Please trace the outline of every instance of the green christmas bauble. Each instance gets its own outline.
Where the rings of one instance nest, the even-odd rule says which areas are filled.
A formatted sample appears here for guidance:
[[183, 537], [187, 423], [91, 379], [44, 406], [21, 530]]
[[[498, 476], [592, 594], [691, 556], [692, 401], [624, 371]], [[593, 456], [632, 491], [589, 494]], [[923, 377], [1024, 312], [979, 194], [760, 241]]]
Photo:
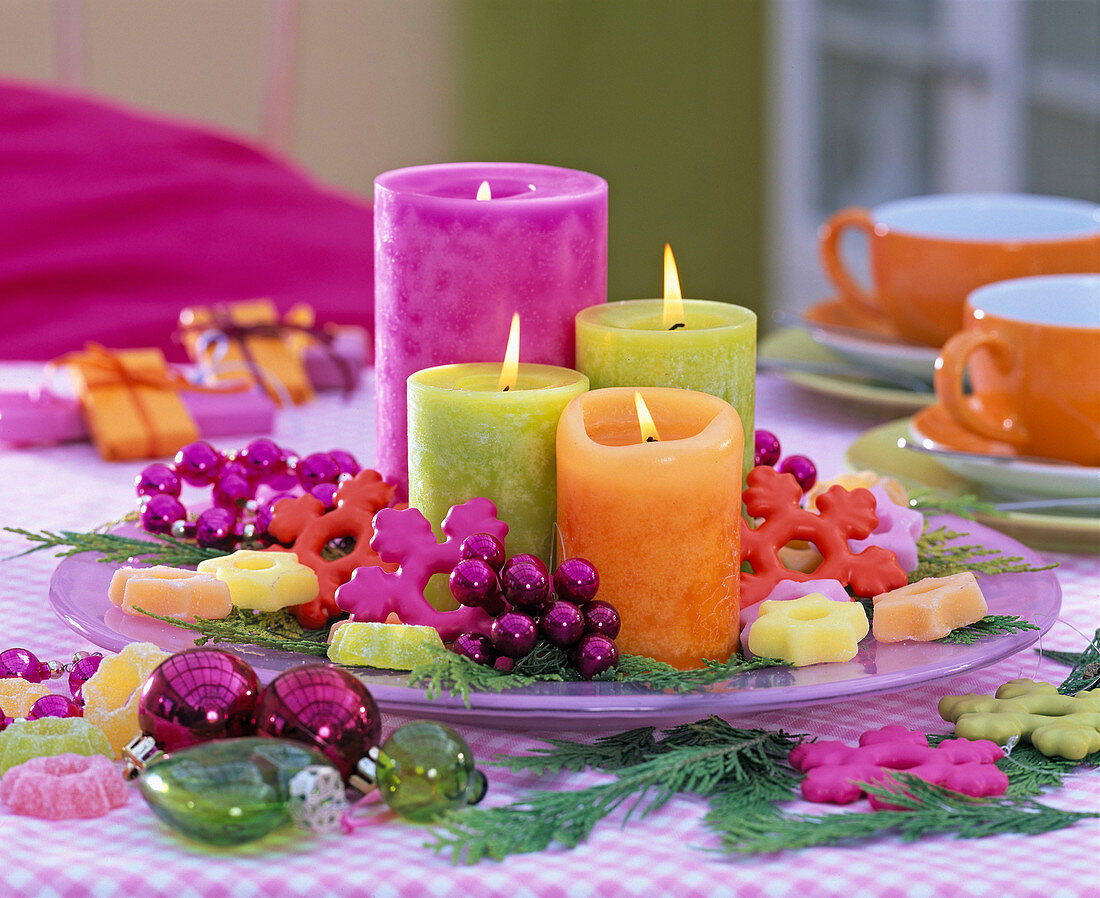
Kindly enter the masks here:
[[171, 827], [197, 841], [215, 845], [234, 845], [256, 840], [291, 820], [292, 780], [307, 768], [329, 768], [335, 772], [334, 781], [340, 782], [335, 766], [321, 753], [298, 743], [270, 738], [243, 738], [208, 742], [175, 752], [151, 763], [142, 773], [138, 781], [141, 793], [155, 814]]
[[377, 754], [376, 780], [383, 799], [396, 812], [407, 819], [419, 822], [432, 821], [448, 811], [479, 802], [486, 789], [485, 776], [476, 769], [471, 749], [462, 737], [449, 727], [435, 722], [419, 721], [401, 726], [384, 742]]

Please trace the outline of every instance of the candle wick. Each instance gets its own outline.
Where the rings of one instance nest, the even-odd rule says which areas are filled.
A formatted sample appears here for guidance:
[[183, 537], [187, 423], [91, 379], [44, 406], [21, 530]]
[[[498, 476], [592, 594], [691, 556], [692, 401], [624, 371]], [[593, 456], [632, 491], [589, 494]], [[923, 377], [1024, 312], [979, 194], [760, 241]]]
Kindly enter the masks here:
[[506, 385], [506, 386], [503, 387], [502, 392], [505, 392], [509, 391], [510, 387]]
[[648, 436], [650, 437], [647, 437], [646, 442], [649, 443], [657, 441], [657, 438], [652, 436]]
[[683, 328], [687, 325], [683, 322], [679, 322], [672, 325], [669, 329], [671, 331], [681, 328]]

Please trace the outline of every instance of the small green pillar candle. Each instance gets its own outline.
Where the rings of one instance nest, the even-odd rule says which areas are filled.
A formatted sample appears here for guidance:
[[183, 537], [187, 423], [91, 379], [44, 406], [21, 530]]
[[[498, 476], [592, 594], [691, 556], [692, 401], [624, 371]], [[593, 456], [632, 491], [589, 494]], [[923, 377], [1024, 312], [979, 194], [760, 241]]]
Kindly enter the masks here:
[[576, 317], [576, 348], [577, 368], [590, 379], [591, 389], [637, 386], [674, 387], [707, 393], [722, 398], [736, 408], [742, 422], [745, 436], [744, 471], [751, 470], [753, 459], [756, 350], [756, 316], [750, 309], [714, 301], [683, 299], [682, 326], [671, 330], [662, 325], [663, 299], [641, 299], [608, 303], [583, 309]]
[[[556, 428], [562, 411], [571, 400], [588, 389], [588, 378], [574, 370], [551, 365], [520, 364], [516, 384], [505, 392], [499, 386], [500, 363], [473, 363], [432, 367], [415, 373], [408, 378], [409, 504], [422, 512], [441, 539], [440, 525], [451, 507], [476, 497], [486, 497], [496, 504], [499, 518], [508, 524], [507, 554], [531, 553], [549, 562], [556, 507]], [[443, 578], [437, 575], [429, 587], [428, 598], [437, 608], [455, 608]]]

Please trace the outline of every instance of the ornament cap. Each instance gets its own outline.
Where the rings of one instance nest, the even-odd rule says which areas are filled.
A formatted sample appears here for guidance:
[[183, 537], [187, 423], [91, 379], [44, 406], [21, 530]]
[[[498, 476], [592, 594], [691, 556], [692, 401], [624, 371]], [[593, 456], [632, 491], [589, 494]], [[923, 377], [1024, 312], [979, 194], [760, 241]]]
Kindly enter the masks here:
[[348, 780], [348, 785], [365, 795], [370, 793], [377, 785], [377, 777], [378, 761], [381, 754], [379, 746], [372, 746], [368, 751], [367, 755], [361, 758], [356, 764], [353, 772]]
[[154, 739], [150, 736], [143, 734], [137, 734], [123, 749], [122, 753], [125, 764], [123, 776], [128, 781], [136, 779], [143, 771], [161, 752]]

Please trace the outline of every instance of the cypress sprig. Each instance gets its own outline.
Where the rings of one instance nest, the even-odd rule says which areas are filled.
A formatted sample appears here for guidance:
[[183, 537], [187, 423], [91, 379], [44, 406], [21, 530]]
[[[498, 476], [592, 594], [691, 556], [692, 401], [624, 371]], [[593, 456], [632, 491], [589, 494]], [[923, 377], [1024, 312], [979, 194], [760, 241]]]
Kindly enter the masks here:
[[951, 542], [968, 534], [948, 530], [945, 525], [932, 529], [927, 529], [918, 539], [918, 567], [908, 575], [910, 584], [927, 577], [944, 577], [965, 571], [972, 571], [976, 574], [993, 574], [1032, 572], [1053, 569], [1057, 564], [1035, 567], [1028, 564], [1021, 556], [1007, 556], [998, 550], [975, 544], [965, 545]]
[[1100, 767], [1100, 752], [1093, 753], [1078, 761], [1044, 755], [1028, 743], [1018, 742], [996, 764], [1009, 778], [1007, 795], [1015, 797], [1034, 797], [1049, 788], [1059, 788], [1063, 786], [1065, 776], [1085, 767]]
[[999, 510], [994, 503], [983, 501], [971, 494], [955, 496], [946, 496], [933, 488], [921, 488], [910, 491], [908, 505], [924, 513], [931, 514], [948, 513], [972, 521], [977, 514], [996, 517], [1007, 517], [1007, 513]]
[[972, 644], [987, 636], [1003, 635], [1028, 630], [1040, 630], [1038, 626], [1014, 615], [988, 615], [974, 623], [957, 628], [937, 641], [945, 643], [962, 644]]
[[715, 717], [670, 732], [673, 742], [663, 746], [658, 742], [656, 753], [617, 771], [615, 780], [581, 790], [536, 792], [529, 798], [499, 808], [471, 808], [449, 815], [433, 834], [434, 842], [428, 844], [438, 853], [449, 853], [455, 863], [474, 863], [486, 857], [500, 859], [509, 855], [546, 850], [554, 841], [571, 848], [583, 842], [602, 819], [624, 806], [623, 826], [633, 817], [644, 818], [683, 791], [709, 797], [721, 793], [732, 796], [734, 786], [750, 795], [754, 784], [780, 781], [789, 775], [784, 772], [785, 758], [801, 738], [762, 730], [739, 730]]
[[18, 528], [4, 527], [6, 531], [22, 536], [37, 545], [2, 560], [8, 560], [44, 550], [68, 548], [55, 554], [62, 558], [87, 552], [101, 552], [100, 562], [111, 564], [125, 564], [137, 557], [149, 562], [171, 566], [193, 566], [207, 559], [225, 556], [225, 551], [201, 547], [193, 541], [179, 540], [169, 536], [151, 534], [138, 538], [100, 531], [78, 532], [63, 530], [56, 533], [51, 531], [34, 532]]
[[887, 834], [896, 834], [906, 843], [933, 835], [954, 835], [959, 838], [977, 838], [1007, 833], [1038, 834], [1070, 826], [1084, 819], [1100, 817], [1099, 813], [1064, 811], [1044, 805], [1029, 798], [1009, 797], [974, 799], [922, 781], [911, 775], [898, 772], [893, 777], [896, 783], [892, 788], [864, 783], [864, 790], [904, 809], [820, 815], [778, 814], [772, 809], [729, 815], [722, 819], [709, 819], [711, 826], [720, 833], [721, 846], [726, 852], [756, 854], [827, 845], [848, 844]]
[[1087, 647], [1076, 660], [1070, 673], [1059, 687], [1058, 691], [1063, 694], [1072, 695], [1082, 691], [1094, 689], [1100, 687], [1100, 629], [1097, 629], [1091, 641]]
[[327, 642], [323, 631], [305, 631], [299, 626], [296, 633], [288, 620], [289, 615], [277, 612], [253, 615], [251, 611], [238, 609], [230, 617], [223, 619], [196, 618], [194, 623], [159, 615], [140, 608], [134, 608], [140, 613], [180, 628], [189, 629], [202, 635], [195, 640], [195, 645], [201, 646], [211, 642], [254, 645], [279, 651], [294, 652], [327, 658]]

